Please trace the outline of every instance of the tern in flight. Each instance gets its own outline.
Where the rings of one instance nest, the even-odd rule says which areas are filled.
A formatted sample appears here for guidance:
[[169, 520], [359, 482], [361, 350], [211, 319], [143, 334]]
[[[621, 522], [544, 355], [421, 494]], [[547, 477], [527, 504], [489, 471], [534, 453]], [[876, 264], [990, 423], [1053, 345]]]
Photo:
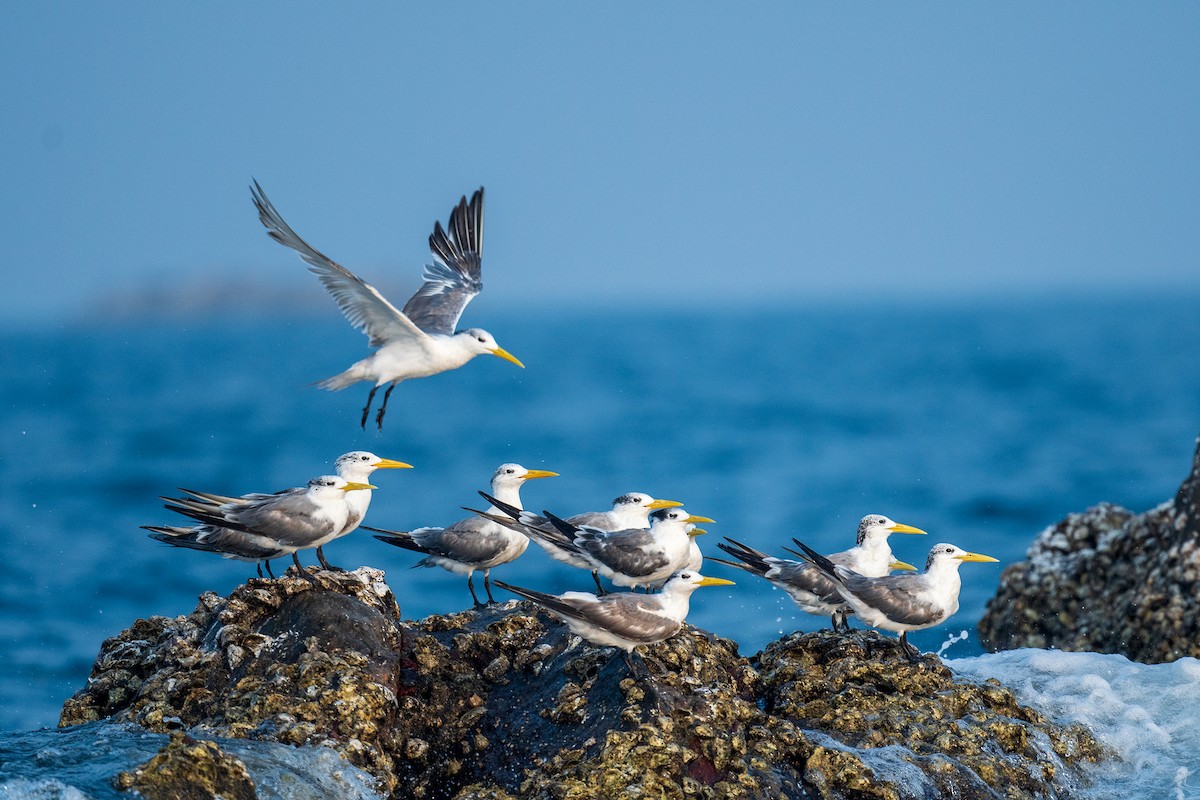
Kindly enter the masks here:
[[492, 334], [479, 328], [455, 329], [466, 305], [482, 290], [481, 257], [483, 238], [483, 188], [476, 191], [468, 202], [465, 195], [451, 212], [446, 230], [437, 221], [429, 240], [433, 263], [425, 266], [423, 284], [400, 311], [371, 285], [308, 244], [285, 222], [256, 180], [250, 190], [261, 221], [271, 238], [296, 251], [330, 293], [349, 322], [369, 336], [369, 345], [378, 349], [343, 372], [317, 383], [323, 389], [340, 390], [362, 380], [374, 383], [363, 410], [361, 424], [364, 429], [378, 388], [389, 385], [375, 419], [380, 431], [390, 395], [398, 382], [459, 368], [478, 355], [491, 354], [523, 367], [518, 359], [498, 345]]

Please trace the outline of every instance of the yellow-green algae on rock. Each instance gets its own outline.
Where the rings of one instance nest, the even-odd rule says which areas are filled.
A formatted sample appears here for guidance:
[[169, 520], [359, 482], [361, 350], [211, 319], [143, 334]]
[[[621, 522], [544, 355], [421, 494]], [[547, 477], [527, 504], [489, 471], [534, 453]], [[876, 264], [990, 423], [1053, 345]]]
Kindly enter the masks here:
[[1087, 731], [1050, 724], [998, 685], [960, 682], [932, 655], [913, 665], [899, 655], [895, 643], [874, 633], [793, 635], [773, 644], [753, 660], [739, 657], [736, 644], [688, 626], [676, 637], [642, 650], [652, 675], [634, 680], [620, 652], [588, 645], [522, 601], [404, 623], [380, 571], [364, 568], [351, 573], [317, 572], [315, 586], [291, 573], [277, 580], [253, 579], [226, 598], [206, 593], [191, 616], [141, 620], [104, 644], [87, 685], [63, 706], [62, 726], [111, 717], [159, 731], [187, 728], [193, 735], [232, 736], [328, 746], [376, 777], [390, 797], [424, 800], [593, 800], [597, 798], [912, 798], [951, 795], [986, 798], [1067, 797], [1079, 778], [1073, 764], [1103, 755]]

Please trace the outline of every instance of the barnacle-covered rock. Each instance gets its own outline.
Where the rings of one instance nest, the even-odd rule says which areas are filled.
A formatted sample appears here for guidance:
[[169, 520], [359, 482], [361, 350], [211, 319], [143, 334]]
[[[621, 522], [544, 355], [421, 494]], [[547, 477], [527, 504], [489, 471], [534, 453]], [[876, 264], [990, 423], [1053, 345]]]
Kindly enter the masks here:
[[1200, 444], [1190, 473], [1173, 500], [1140, 515], [1107, 503], [1070, 516], [1038, 535], [1023, 561], [1007, 567], [978, 627], [983, 645], [992, 651], [1024, 647], [1117, 653], [1144, 663], [1170, 662], [1185, 656], [1200, 657]]
[[404, 623], [380, 572], [365, 568], [352, 573], [318, 572], [315, 585], [291, 572], [277, 580], [252, 580], [225, 598], [207, 593], [188, 617], [142, 620], [105, 643], [86, 686], [65, 704], [61, 725], [107, 718], [136, 723], [153, 730], [328, 746], [375, 777], [390, 797], [426, 800], [570, 800], [631, 796], [663, 798], [916, 798], [949, 794], [982, 797], [1062, 797], [1074, 762], [1099, 756], [1099, 748], [1085, 731], [1051, 725], [998, 685], [959, 682], [933, 655], [911, 665], [892, 642], [874, 633], [791, 635], [747, 661], [734, 643], [685, 625], [678, 635], [634, 654], [635, 670], [620, 650], [590, 646], [524, 601]]
[[256, 800], [258, 796], [255, 786], [244, 763], [235, 757], [225, 753], [213, 742], [196, 740], [180, 732], [175, 732], [166, 746], [146, 763], [129, 772], [120, 772], [115, 781], [117, 788], [136, 792], [146, 800]]

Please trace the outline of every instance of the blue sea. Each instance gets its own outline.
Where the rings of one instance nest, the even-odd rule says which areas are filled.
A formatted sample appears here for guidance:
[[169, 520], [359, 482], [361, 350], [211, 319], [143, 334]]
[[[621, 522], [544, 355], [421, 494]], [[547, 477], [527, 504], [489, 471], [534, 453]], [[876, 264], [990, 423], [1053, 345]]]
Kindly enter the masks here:
[[[483, 356], [458, 371], [398, 386], [382, 433], [357, 425], [368, 386], [328, 394], [311, 386], [366, 354], [366, 342], [329, 306], [323, 313], [173, 317], [167, 308], [138, 319], [91, 319], [35, 330], [0, 330], [0, 544], [6, 577], [0, 589], [0, 730], [17, 732], [55, 725], [61, 703], [84, 683], [101, 642], [143, 616], [188, 614], [202, 591], [227, 592], [254, 573], [254, 566], [152, 542], [138, 525], [176, 523], [157, 497], [187, 487], [233, 494], [302, 485], [347, 450], [364, 449], [414, 464], [414, 470], [380, 472], [367, 524], [400, 530], [463, 518], [497, 465], [508, 460], [562, 474], [523, 488], [525, 507], [567, 515], [606, 507], [614, 496], [634, 490], [683, 501], [689, 511], [718, 520], [699, 544], [710, 554], [725, 535], [777, 554], [794, 536], [824, 551], [849, 546], [859, 517], [876, 512], [929, 531], [930, 537], [893, 536], [897, 557], [921, 565], [928, 547], [942, 540], [997, 557], [1003, 564], [964, 564], [961, 611], [944, 626], [911, 637], [922, 649], [937, 650], [965, 630], [969, 635], [944, 647], [945, 658], [986, 664], [973, 629], [1006, 564], [1021, 559], [1036, 533], [1070, 513], [1107, 500], [1140, 512], [1171, 498], [1188, 471], [1200, 424], [1200, 295], [929, 301], [876, 300], [762, 310], [653, 304], [641, 309], [581, 312], [539, 305], [468, 315], [528, 365], [526, 370]], [[713, 563], [706, 572], [736, 580], [738, 586], [704, 589], [694, 597], [689, 622], [737, 640], [746, 655], [787, 631], [820, 629], [828, 620], [801, 615], [783, 594], [745, 574]], [[383, 568], [408, 618], [461, 609], [470, 603], [464, 579], [438, 569], [409, 569], [418, 557], [357, 533], [326, 548], [333, 564]], [[589, 588], [590, 577], [531, 550], [494, 574], [507, 582], [549, 591]]]

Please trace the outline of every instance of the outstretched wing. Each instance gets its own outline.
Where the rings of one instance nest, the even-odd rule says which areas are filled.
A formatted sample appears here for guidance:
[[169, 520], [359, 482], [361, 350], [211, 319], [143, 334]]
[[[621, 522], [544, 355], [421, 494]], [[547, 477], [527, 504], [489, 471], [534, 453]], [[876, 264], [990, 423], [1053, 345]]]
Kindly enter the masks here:
[[473, 194], [469, 203], [464, 195], [451, 213], [447, 231], [437, 222], [428, 242], [435, 262], [426, 266], [423, 274], [424, 284], [409, 300], [402, 311], [418, 328], [427, 333], [453, 334], [465, 307], [482, 290], [481, 273], [481, 256], [483, 241], [483, 201], [484, 191], [482, 187]]
[[370, 337], [370, 346], [378, 347], [389, 341], [407, 338], [425, 338], [421, 329], [396, 308], [373, 287], [305, 242], [284, 220], [268, 199], [258, 183], [254, 181], [251, 189], [253, 201], [258, 211], [260, 220], [274, 240], [296, 251], [333, 297], [344, 315], [352, 324]]

